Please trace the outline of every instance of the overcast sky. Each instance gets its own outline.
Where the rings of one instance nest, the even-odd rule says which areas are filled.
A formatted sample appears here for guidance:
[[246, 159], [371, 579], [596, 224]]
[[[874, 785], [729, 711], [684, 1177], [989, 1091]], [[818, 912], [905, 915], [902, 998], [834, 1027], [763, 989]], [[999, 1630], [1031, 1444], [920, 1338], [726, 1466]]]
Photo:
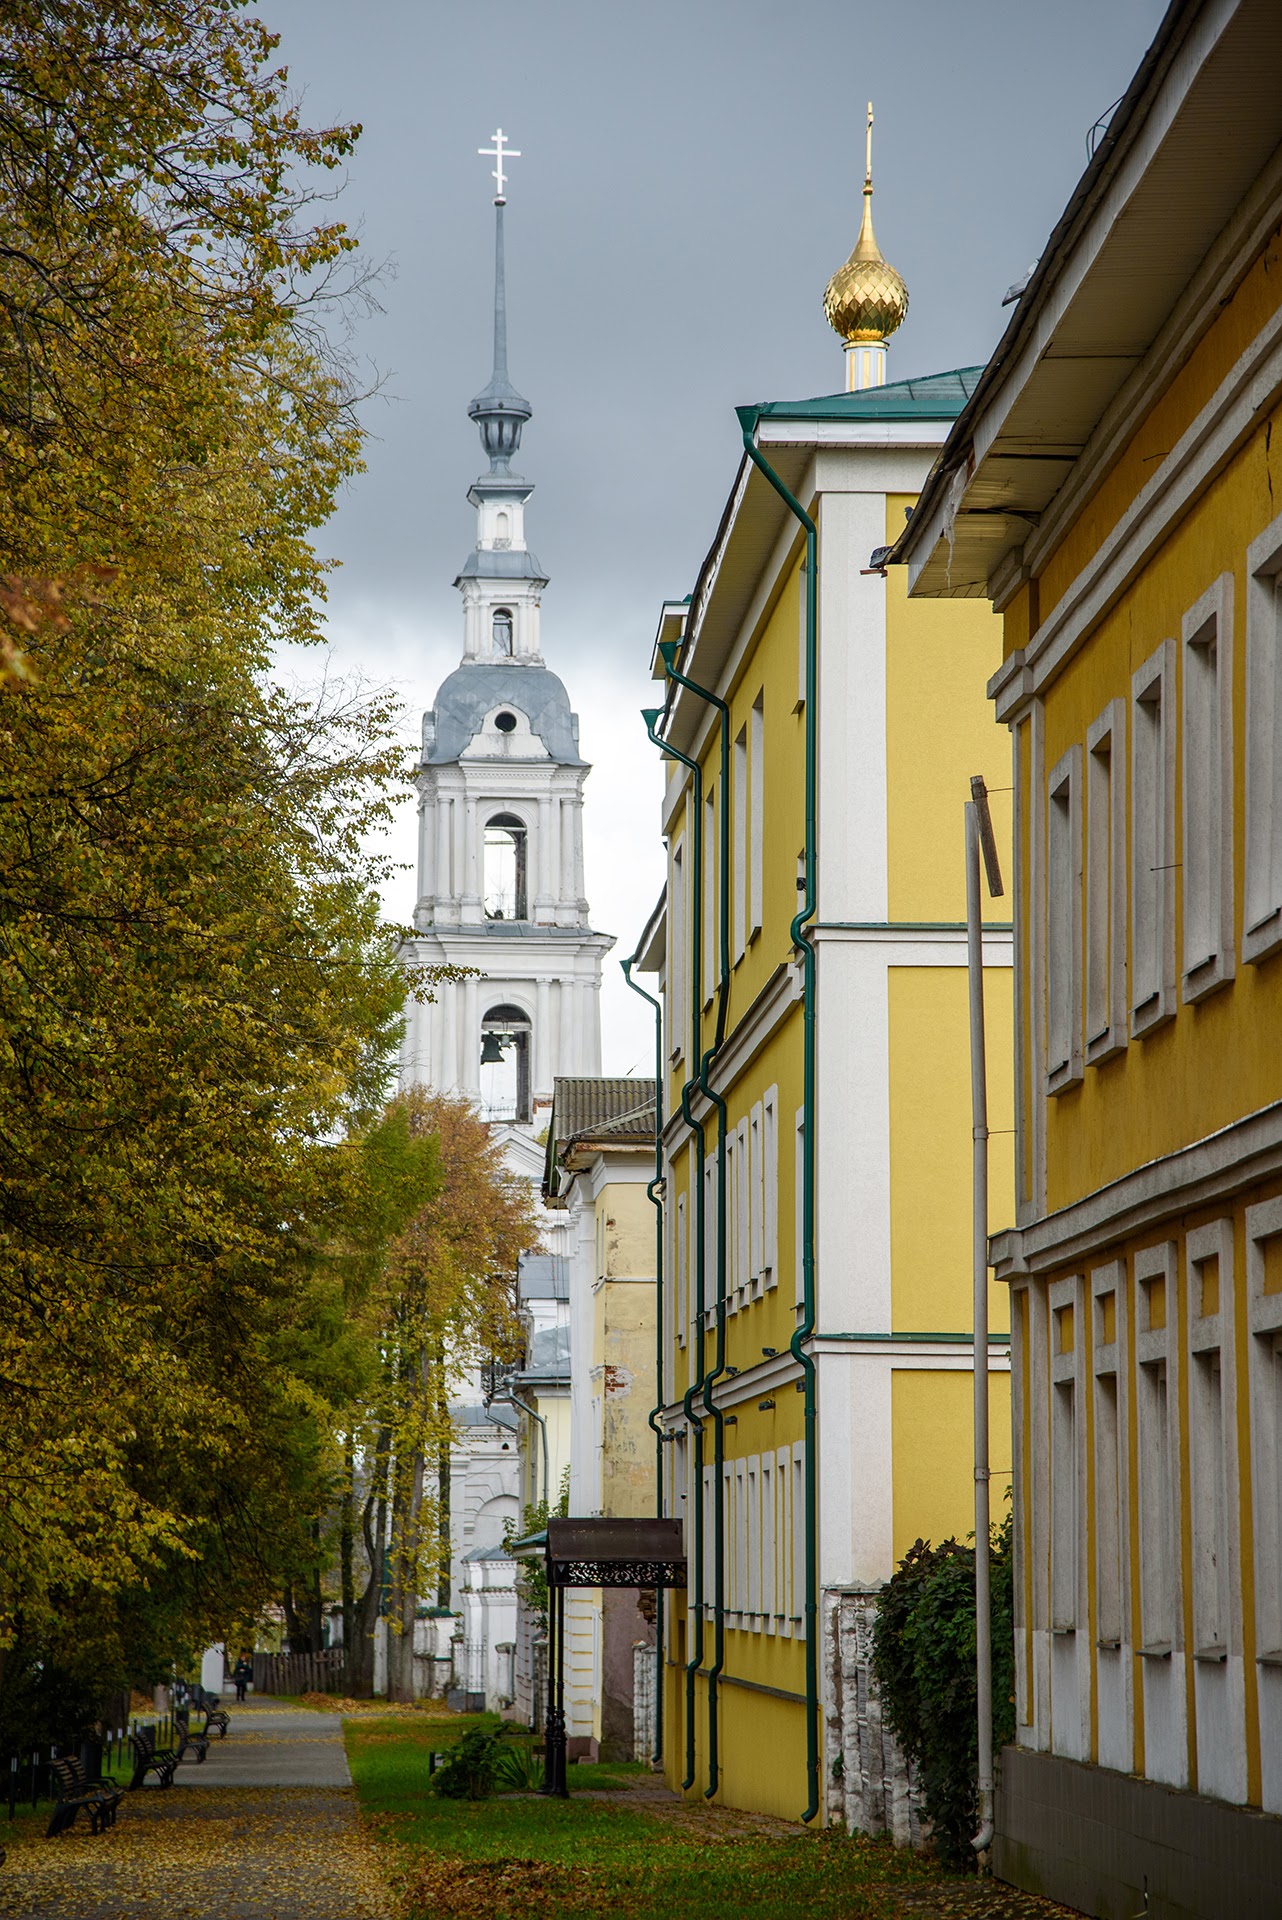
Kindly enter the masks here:
[[[524, 156], [512, 162], [507, 223], [511, 378], [534, 406], [518, 465], [537, 486], [526, 516], [529, 542], [551, 579], [543, 601], [543, 655], [568, 684], [587, 759], [587, 883], [594, 925], [617, 936], [603, 991], [604, 1071], [648, 1070], [653, 1032], [619, 974], [661, 885], [657, 766], [638, 717], [660, 602], [689, 592], [737, 468], [736, 404], [830, 393], [843, 385], [841, 346], [822, 319], [822, 291], [857, 235], [866, 100], [875, 102], [875, 219], [880, 246], [908, 283], [912, 310], [889, 350], [890, 380], [983, 362], [1007, 319], [1000, 298], [1037, 256], [1085, 164], [1087, 131], [1124, 90], [1164, 11], [1160, 0], [700, 0], [260, 0], [314, 123], [354, 118], [365, 125], [340, 205], [373, 259], [389, 261], [379, 312], [359, 322], [355, 346], [385, 377], [382, 396], [368, 405], [368, 472], [353, 484], [321, 544], [343, 563], [331, 590], [333, 660], [401, 691], [408, 711], [407, 739], [461, 652], [461, 602], [451, 583], [475, 538], [465, 490], [483, 463], [466, 404], [490, 375], [493, 228], [491, 162], [476, 155], [499, 124]], [[409, 871], [386, 898], [395, 918], [410, 917], [414, 884]], [[396, 854], [414, 860], [414, 815], [405, 806]]]

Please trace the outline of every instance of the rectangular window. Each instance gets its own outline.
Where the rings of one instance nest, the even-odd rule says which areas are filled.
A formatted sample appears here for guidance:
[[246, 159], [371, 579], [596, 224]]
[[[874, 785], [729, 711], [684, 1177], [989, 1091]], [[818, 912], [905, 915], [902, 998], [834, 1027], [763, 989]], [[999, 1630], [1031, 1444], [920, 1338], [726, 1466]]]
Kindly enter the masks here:
[[742, 728], [734, 742], [733, 753], [733, 845], [732, 868], [733, 906], [733, 960], [736, 965], [742, 957], [746, 946], [747, 884], [748, 865], [747, 848], [749, 809], [748, 776], [748, 736], [746, 728]]
[[792, 1550], [790, 1622], [796, 1637], [805, 1638], [805, 1529], [804, 1448], [798, 1444], [793, 1453], [792, 1498]]
[[794, 1297], [798, 1310], [804, 1306], [805, 1292], [804, 1257], [804, 1169], [805, 1147], [805, 1109], [797, 1109], [795, 1117], [794, 1176]]
[[690, 1315], [687, 1254], [688, 1248], [687, 1197], [685, 1193], [679, 1193], [676, 1202], [675, 1257], [676, 1303], [675, 1321], [679, 1346], [685, 1346]]
[[761, 1539], [762, 1535], [760, 1497], [761, 1488], [759, 1459], [754, 1456], [747, 1461], [746, 1482], [747, 1509], [746, 1514], [746, 1526], [740, 1525], [747, 1538], [747, 1584], [744, 1599], [754, 1627], [759, 1629], [761, 1604]]
[[761, 1461], [761, 1590], [760, 1604], [762, 1620], [766, 1633], [775, 1632], [776, 1584], [776, 1567], [775, 1563], [777, 1518], [775, 1510], [775, 1482], [774, 1457], [766, 1454]]
[[791, 1449], [783, 1448], [776, 1453], [775, 1474], [777, 1509], [776, 1545], [775, 1619], [778, 1632], [785, 1637], [791, 1637], [792, 1590], [791, 1585], [792, 1562]]
[[733, 1610], [740, 1615], [746, 1610], [748, 1602], [750, 1545], [747, 1496], [747, 1461], [735, 1461], [735, 1524], [730, 1536], [733, 1542], [734, 1576]]
[[1174, 1013], [1174, 787], [1173, 642], [1163, 642], [1132, 677], [1131, 733], [1132, 737], [1131, 808], [1132, 869], [1131, 892], [1131, 1036], [1147, 1032]]
[[[715, 1156], [707, 1160], [704, 1170], [704, 1283], [701, 1309], [704, 1326], [710, 1325], [714, 1317], [717, 1250], [717, 1216], [718, 1170]], [[701, 1307], [696, 1302], [696, 1317]]]
[[1167, 1365], [1163, 1359], [1142, 1363], [1138, 1369], [1138, 1440], [1139, 1464], [1141, 1632], [1144, 1652], [1160, 1655], [1171, 1651], [1174, 1630], [1173, 1565], [1174, 1552]]
[[763, 1139], [763, 1107], [758, 1101], [752, 1107], [749, 1123], [750, 1201], [749, 1218], [749, 1275], [755, 1292], [760, 1288], [763, 1272], [764, 1216]]
[[[1274, 1199], [1246, 1209], [1247, 1257], [1247, 1315], [1250, 1334], [1250, 1415], [1253, 1486], [1253, 1537], [1257, 1659], [1271, 1667], [1282, 1667], [1282, 1199]], [[1276, 1812], [1282, 1793], [1266, 1788], [1265, 1807]]]
[[1182, 991], [1185, 1002], [1195, 1000], [1233, 977], [1232, 697], [1233, 580], [1226, 573], [1204, 594], [1183, 620], [1182, 841]]
[[732, 1225], [735, 1242], [735, 1281], [740, 1293], [740, 1304], [748, 1297], [753, 1276], [750, 1247], [750, 1235], [752, 1188], [750, 1161], [749, 1123], [746, 1119], [740, 1122], [736, 1130], [736, 1157], [738, 1176]]
[[670, 913], [669, 917], [670, 947], [668, 976], [671, 986], [669, 1005], [669, 1046], [671, 1059], [675, 1061], [682, 1058], [686, 1034], [689, 1030], [689, 1011], [686, 1004], [686, 904], [684, 858], [684, 842], [678, 839], [673, 851]]
[[711, 1002], [716, 991], [718, 974], [717, 909], [717, 844], [715, 790], [704, 798], [704, 828], [702, 850], [703, 897], [702, 906], [702, 997], [705, 1008]]
[[749, 849], [748, 935], [749, 942], [761, 930], [763, 919], [764, 848], [764, 692], [758, 694], [751, 713], [750, 732], [750, 816]]
[[1088, 730], [1086, 773], [1086, 844], [1085, 867], [1086, 913], [1085, 967], [1086, 1059], [1089, 1064], [1108, 1058], [1126, 1045], [1126, 859], [1124, 785], [1125, 753], [1125, 702], [1114, 698]]
[[1053, 1386], [1051, 1461], [1051, 1540], [1052, 1558], [1051, 1581], [1051, 1626], [1053, 1632], [1072, 1632], [1077, 1624], [1078, 1483], [1076, 1453], [1075, 1383], [1068, 1379]]
[[773, 1086], [766, 1090], [763, 1103], [762, 1152], [763, 1174], [763, 1223], [762, 1282], [763, 1290], [773, 1287], [777, 1282], [778, 1251], [778, 1089]]
[[1097, 1635], [1100, 1648], [1118, 1648], [1122, 1639], [1121, 1534], [1120, 1503], [1122, 1463], [1119, 1451], [1118, 1377], [1115, 1371], [1096, 1375], [1095, 1456], [1097, 1600]]
[[1247, 549], [1247, 581], [1245, 732], [1246, 751], [1244, 960], [1256, 962], [1282, 945], [1282, 519], [1280, 515]]
[[1082, 1078], [1081, 1017], [1081, 749], [1074, 745], [1058, 762], [1048, 783], [1047, 858], [1047, 1092], [1056, 1094]]
[[737, 1159], [737, 1132], [731, 1128], [727, 1133], [725, 1159], [727, 1224], [725, 1246], [725, 1258], [726, 1268], [724, 1289], [729, 1309], [733, 1310], [735, 1303], [735, 1291], [740, 1283], [735, 1226], [738, 1187], [740, 1183]]

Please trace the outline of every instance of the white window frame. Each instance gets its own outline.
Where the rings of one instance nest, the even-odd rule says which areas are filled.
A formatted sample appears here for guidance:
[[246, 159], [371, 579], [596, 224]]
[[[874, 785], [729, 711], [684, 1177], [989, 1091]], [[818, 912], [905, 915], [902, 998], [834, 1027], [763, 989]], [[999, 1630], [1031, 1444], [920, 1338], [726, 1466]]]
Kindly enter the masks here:
[[737, 1163], [737, 1129], [728, 1127], [725, 1149], [726, 1219], [724, 1295], [728, 1312], [734, 1312], [738, 1304], [737, 1291], [740, 1281], [736, 1224], [737, 1189], [740, 1181], [740, 1170]]
[[762, 1105], [762, 1163], [763, 1171], [762, 1214], [763, 1245], [762, 1250], [762, 1291], [775, 1288], [778, 1278], [778, 1177], [779, 1173], [778, 1124], [778, 1087], [772, 1084], [764, 1093]]
[[687, 1002], [688, 983], [687, 926], [687, 892], [684, 857], [685, 843], [683, 836], [678, 836], [672, 848], [671, 909], [669, 917], [670, 959], [668, 976], [672, 986], [669, 1002], [670, 1009], [669, 1054], [672, 1063], [683, 1058], [690, 1023]]
[[1266, 1293], [1266, 1243], [1282, 1235], [1282, 1197], [1246, 1209], [1246, 1267], [1252, 1479], [1253, 1483], [1253, 1533], [1257, 1663], [1271, 1667], [1282, 1667], [1282, 1292]]
[[687, 1329], [691, 1322], [688, 1251], [688, 1200], [685, 1191], [676, 1195], [675, 1214], [675, 1319], [678, 1346], [684, 1348], [687, 1340]]
[[703, 799], [703, 844], [702, 848], [703, 910], [702, 993], [705, 1012], [715, 998], [718, 970], [717, 918], [717, 871], [716, 790], [715, 784]]
[[1125, 795], [1126, 729], [1125, 701], [1119, 697], [1112, 699], [1087, 731], [1085, 775], [1085, 1058], [1093, 1066], [1125, 1049], [1128, 1038], [1126, 998], [1127, 960], [1127, 876]]
[[792, 1467], [792, 1552], [790, 1605], [793, 1610], [789, 1616], [794, 1638], [804, 1640], [806, 1636], [805, 1593], [805, 1475], [804, 1446], [799, 1444], [793, 1448]]
[[1046, 834], [1047, 838], [1046, 924], [1047, 1059], [1046, 1092], [1055, 1096], [1083, 1078], [1081, 969], [1082, 867], [1081, 747], [1075, 743], [1057, 762], [1047, 782]]
[[[1186, 1364], [1188, 1368], [1190, 1502], [1192, 1549], [1193, 1659], [1220, 1663], [1240, 1650], [1240, 1602], [1235, 1530], [1240, 1508], [1237, 1488], [1234, 1245], [1232, 1220], [1223, 1218], [1188, 1232], [1186, 1245], [1188, 1295]], [[1213, 1259], [1217, 1267], [1217, 1304], [1211, 1314], [1202, 1314], [1200, 1267]], [[1200, 1405], [1211, 1355], [1218, 1359], [1218, 1432], [1214, 1430], [1214, 1407]]]
[[776, 1628], [776, 1547], [778, 1520], [776, 1505], [776, 1461], [773, 1452], [762, 1453], [760, 1465], [761, 1521], [761, 1624], [766, 1634], [773, 1635]]
[[[1141, 1656], [1153, 1659], [1173, 1658], [1183, 1647], [1179, 1402], [1180, 1398], [1176, 1246], [1170, 1240], [1140, 1250], [1134, 1255], [1135, 1345], [1138, 1393], [1136, 1411], [1139, 1499]], [[1153, 1426], [1147, 1396], [1153, 1384], [1147, 1370], [1165, 1368], [1165, 1427], [1160, 1431]], [[1157, 1280], [1163, 1282], [1165, 1327], [1153, 1328], [1148, 1325], [1148, 1287]], [[1161, 1471], [1155, 1473], [1156, 1447], [1162, 1448]]]
[[762, 1101], [752, 1104], [748, 1123], [749, 1129], [750, 1201], [749, 1206], [749, 1271], [754, 1297], [762, 1290], [764, 1262], [764, 1209], [765, 1191], [764, 1168], [764, 1117]]
[[[1095, 1398], [1093, 1474], [1097, 1647], [1110, 1652], [1130, 1643], [1129, 1578], [1129, 1477], [1128, 1308], [1125, 1263], [1117, 1259], [1091, 1272], [1091, 1306], [1094, 1319], [1092, 1353]], [[1101, 1381], [1112, 1383], [1114, 1427], [1109, 1450], [1100, 1411], [1102, 1402]], [[1113, 1298], [1113, 1338], [1105, 1340], [1105, 1301]], [[1105, 1560], [1111, 1536], [1111, 1567]], [[1105, 1590], [1111, 1570], [1113, 1591]]]
[[776, 1546], [775, 1626], [778, 1636], [792, 1638], [791, 1616], [793, 1532], [792, 1451], [788, 1446], [777, 1450], [775, 1458], [776, 1468], [775, 1478], [777, 1511]]
[[749, 805], [750, 811], [748, 841], [748, 914], [747, 937], [749, 944], [760, 934], [763, 922], [764, 863], [764, 689], [758, 694], [751, 710], [749, 740]]
[[747, 848], [749, 813], [748, 774], [748, 729], [745, 723], [735, 738], [732, 751], [733, 781], [732, 815], [733, 829], [732, 878], [733, 910], [732, 923], [733, 935], [732, 962], [735, 966], [742, 960], [746, 947], [748, 859]]
[[1231, 981], [1235, 971], [1233, 928], [1233, 577], [1223, 573], [1187, 612], [1182, 623], [1182, 973], [1181, 990], [1184, 1003], [1194, 1002]]
[[1282, 518], [1281, 514], [1248, 546], [1246, 560], [1247, 581], [1245, 707], [1245, 888], [1241, 949], [1243, 961], [1256, 964], [1282, 948]]
[[735, 1128], [736, 1150], [736, 1178], [731, 1228], [735, 1243], [734, 1267], [736, 1286], [736, 1304], [742, 1306], [752, 1294], [753, 1273], [750, 1255], [752, 1191], [749, 1120], [745, 1117]]
[[[1074, 1275], [1051, 1283], [1048, 1290], [1050, 1315], [1051, 1440], [1050, 1461], [1051, 1497], [1051, 1631], [1054, 1635], [1075, 1633], [1086, 1623], [1085, 1584], [1086, 1552], [1085, 1505], [1086, 1478], [1085, 1459], [1086, 1418], [1083, 1401], [1084, 1363], [1087, 1335], [1083, 1322], [1085, 1302], [1084, 1275]], [[1062, 1312], [1072, 1313], [1073, 1341], [1069, 1352], [1061, 1352], [1057, 1336]]]
[[1175, 918], [1174, 909], [1175, 809], [1174, 642], [1164, 640], [1132, 676], [1130, 780], [1131, 796], [1131, 927], [1130, 1032], [1133, 1039], [1147, 1034], [1175, 1013]]

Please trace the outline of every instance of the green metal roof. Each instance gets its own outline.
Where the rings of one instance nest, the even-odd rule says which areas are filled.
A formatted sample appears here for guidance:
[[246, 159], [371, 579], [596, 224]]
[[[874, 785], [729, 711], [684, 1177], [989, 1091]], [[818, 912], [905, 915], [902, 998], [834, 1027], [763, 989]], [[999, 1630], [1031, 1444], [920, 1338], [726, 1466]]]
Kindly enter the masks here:
[[979, 365], [861, 390], [790, 402], [781, 401], [736, 409], [742, 425], [753, 428], [758, 420], [773, 418], [828, 421], [953, 419], [960, 413], [985, 370]]

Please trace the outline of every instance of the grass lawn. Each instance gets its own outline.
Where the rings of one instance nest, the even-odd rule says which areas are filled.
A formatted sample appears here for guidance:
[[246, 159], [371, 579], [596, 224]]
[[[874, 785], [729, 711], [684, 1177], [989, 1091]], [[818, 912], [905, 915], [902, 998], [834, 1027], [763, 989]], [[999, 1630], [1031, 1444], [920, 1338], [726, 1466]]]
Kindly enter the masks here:
[[441, 1750], [472, 1726], [498, 1724], [474, 1716], [347, 1720], [344, 1737], [363, 1816], [388, 1850], [390, 1873], [409, 1920], [547, 1920], [552, 1917], [622, 1913], [629, 1920], [700, 1920], [710, 1912], [759, 1920], [891, 1920], [897, 1915], [983, 1914], [1031, 1920], [1060, 1911], [994, 1886], [939, 1873], [919, 1857], [896, 1851], [887, 1844], [682, 1801], [665, 1792], [647, 1767], [632, 1765], [573, 1766], [569, 1801], [512, 1793], [473, 1803], [434, 1798], [428, 1792], [430, 1750]]

